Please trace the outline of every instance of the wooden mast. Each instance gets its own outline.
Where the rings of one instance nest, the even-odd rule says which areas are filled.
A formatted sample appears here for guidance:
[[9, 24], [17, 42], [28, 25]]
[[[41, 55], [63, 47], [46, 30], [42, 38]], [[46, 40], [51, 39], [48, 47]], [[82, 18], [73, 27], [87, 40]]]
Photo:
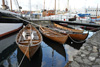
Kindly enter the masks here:
[[31, 13], [32, 9], [31, 11], [31, 0], [29, 0], [30, 8], [30, 20], [32, 16]]
[[58, 0], [58, 10], [60, 10], [60, 0]]
[[2, 0], [2, 9], [6, 10], [5, 0]]
[[56, 0], [55, 1], [55, 12], [56, 10]]
[[45, 8], [45, 0], [44, 1], [44, 10]]
[[55, 15], [56, 13], [56, 0], [55, 1]]
[[67, 0], [67, 8], [69, 11], [69, 0]]
[[12, 10], [12, 0], [10, 0], [11, 12]]
[[96, 13], [96, 17], [97, 19], [98, 9], [98, 3], [97, 5]]

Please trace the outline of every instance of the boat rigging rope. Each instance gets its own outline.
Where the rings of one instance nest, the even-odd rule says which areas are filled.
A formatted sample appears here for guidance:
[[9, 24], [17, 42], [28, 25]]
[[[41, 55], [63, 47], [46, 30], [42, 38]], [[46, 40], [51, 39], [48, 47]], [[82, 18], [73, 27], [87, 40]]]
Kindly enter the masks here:
[[20, 67], [20, 66], [22, 63], [23, 59], [24, 59], [29, 47], [29, 45], [26, 51], [21, 60], [18, 66], [19, 67]]
[[13, 16], [19, 19], [29, 23], [32, 24], [36, 25], [36, 26], [40, 27], [40, 25], [36, 24], [24, 19], [19, 17], [20, 16], [17, 16], [13, 14], [12, 13]]
[[[19, 19], [29, 23], [31, 24], [35, 24], [33, 25], [40, 27], [42, 26], [40, 25], [39, 25], [35, 23], [33, 23], [29, 21], [19, 17], [14, 15], [15, 14], [12, 14], [13, 16]], [[48, 28], [44, 26], [43, 26], [42, 27]], [[52, 28], [52, 30], [53, 30], [53, 29]]]

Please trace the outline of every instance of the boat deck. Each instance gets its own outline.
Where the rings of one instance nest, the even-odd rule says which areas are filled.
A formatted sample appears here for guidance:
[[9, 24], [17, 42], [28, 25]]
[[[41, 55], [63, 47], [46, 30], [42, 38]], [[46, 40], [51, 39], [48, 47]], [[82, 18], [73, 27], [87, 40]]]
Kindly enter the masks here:
[[6, 33], [12, 33], [9, 31], [13, 31], [19, 28], [24, 24], [22, 23], [0, 23], [0, 36], [1, 36]]

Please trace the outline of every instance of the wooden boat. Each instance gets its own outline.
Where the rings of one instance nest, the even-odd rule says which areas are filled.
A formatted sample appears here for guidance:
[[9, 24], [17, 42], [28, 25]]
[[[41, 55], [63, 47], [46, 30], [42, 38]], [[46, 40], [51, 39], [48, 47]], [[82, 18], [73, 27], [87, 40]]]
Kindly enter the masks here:
[[45, 27], [40, 27], [39, 29], [42, 34], [46, 37], [61, 44], [64, 44], [68, 38], [68, 35], [64, 35], [60, 33], [57, 32]]
[[88, 33], [76, 33], [72, 34], [69, 34], [69, 35], [72, 39], [81, 41], [86, 39], [88, 35]]
[[68, 24], [64, 23], [58, 23], [63, 26], [68, 26]]
[[58, 24], [54, 23], [54, 26], [59, 28], [63, 29], [74, 32], [83, 33], [83, 30], [73, 29], [62, 26]]
[[16, 38], [16, 42], [18, 45], [18, 46], [20, 49], [27, 57], [29, 59], [33, 56], [38, 49], [42, 40], [42, 37], [38, 30], [30, 24], [29, 24], [21, 30], [18, 34]]
[[[72, 38], [73, 40], [79, 40], [80, 42], [81, 40], [85, 40], [87, 37], [88, 36], [88, 33], [83, 33], [83, 30], [75, 30], [75, 29], [70, 29], [70, 28], [64, 27], [57, 24], [54, 25], [58, 28], [64, 29], [63, 32], [60, 33], [67, 35], [69, 34], [69, 37]], [[67, 31], [67, 33], [63, 33]], [[71, 33], [68, 33], [68, 32], [71, 32]], [[67, 30], [65, 31], [65, 30]]]
[[80, 26], [80, 28], [87, 30], [96, 31], [100, 30], [100, 28], [91, 27], [85, 26]]
[[[23, 21], [17, 18], [16, 17], [21, 17], [21, 15], [18, 14], [18, 13], [12, 12], [12, 10], [11, 11], [8, 10], [9, 8], [8, 5], [5, 4], [6, 2], [5, 0], [1, 0], [0, 3], [2, 2], [2, 9], [0, 8], [0, 23], [21, 23]], [[12, 0], [10, 0], [11, 2]], [[17, 16], [15, 17], [15, 16]], [[1, 5], [0, 5], [1, 6]]]
[[[56, 31], [65, 35], [69, 35], [70, 38], [72, 38], [73, 40], [80, 40], [81, 41], [81, 40], [85, 40], [87, 37], [88, 36], [88, 33], [77, 33], [77, 32], [71, 32], [63, 29], [57, 28], [57, 27], [55, 28], [55, 27], [53, 27], [51, 29], [55, 30]], [[49, 27], [50, 28], [50, 27]]]

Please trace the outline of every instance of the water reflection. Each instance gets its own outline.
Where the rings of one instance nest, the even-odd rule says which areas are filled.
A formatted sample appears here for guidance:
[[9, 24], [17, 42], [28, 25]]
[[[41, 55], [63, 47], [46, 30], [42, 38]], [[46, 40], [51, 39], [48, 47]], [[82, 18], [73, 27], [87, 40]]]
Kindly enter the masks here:
[[47, 38], [43, 36], [42, 48], [43, 50], [43, 56], [42, 67], [48, 67], [46, 66], [51, 67], [64, 67], [64, 66], [68, 61], [68, 56], [67, 58], [68, 55], [65, 50], [62, 44], [60, 44]]
[[79, 42], [75, 42], [69, 38], [68, 39], [66, 42], [66, 44], [71, 46], [76, 49], [79, 50], [80, 48], [83, 44], [84, 42], [85, 44], [85, 41]]
[[42, 50], [40, 46], [39, 48], [36, 53], [35, 53], [31, 59], [31, 61], [29, 61], [29, 60], [25, 55], [25, 57], [22, 62], [21, 64], [22, 57], [24, 56], [24, 55], [20, 49], [18, 47], [17, 51], [19, 51], [17, 53], [18, 65], [21, 63], [20, 67], [41, 67], [42, 61]]
[[15, 45], [15, 41], [16, 33], [13, 34], [8, 36], [9, 37], [4, 38], [0, 38], [0, 62], [5, 59], [8, 57], [6, 56], [9, 56], [13, 51], [14, 53], [14, 49], [15, 50], [17, 46]]
[[[0, 67], [11, 67], [12, 65], [13, 64], [15, 63], [12, 63], [13, 57], [12, 59], [13, 54], [17, 47], [16, 42], [15, 44], [16, 33], [15, 33], [8, 35], [4, 37], [0, 38]], [[11, 57], [11, 55], [12, 55], [12, 56]]]
[[66, 61], [66, 55], [65, 50], [63, 46], [63, 44], [60, 44], [47, 38], [45, 37], [43, 37], [43, 41], [54, 50], [57, 50], [55, 51], [62, 55], [65, 59]]

